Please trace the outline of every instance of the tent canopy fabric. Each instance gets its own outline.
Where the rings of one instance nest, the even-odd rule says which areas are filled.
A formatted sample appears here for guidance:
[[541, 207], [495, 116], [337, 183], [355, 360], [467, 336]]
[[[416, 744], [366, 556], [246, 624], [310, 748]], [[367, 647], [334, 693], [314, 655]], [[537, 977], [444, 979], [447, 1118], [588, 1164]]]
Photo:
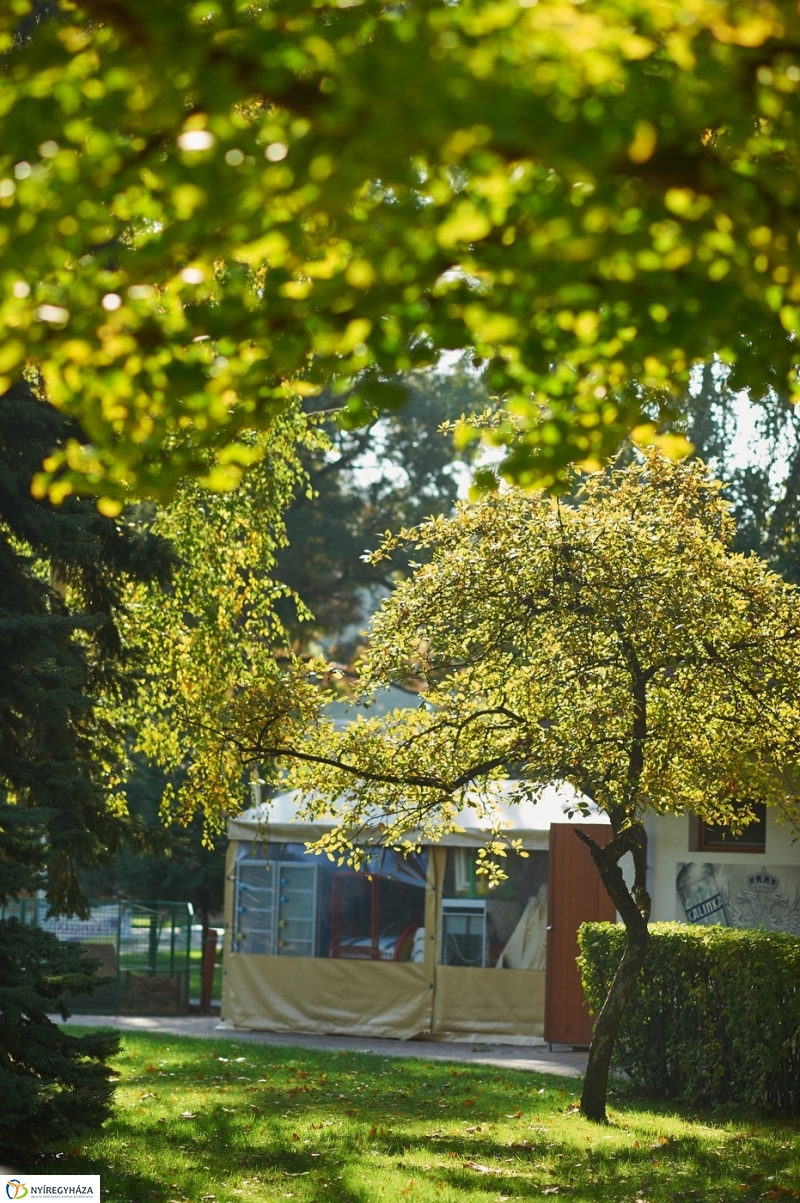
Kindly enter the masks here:
[[[513, 798], [514, 782], [498, 782], [494, 788], [493, 813], [482, 817], [472, 808], [462, 809], [457, 818], [459, 830], [443, 837], [438, 843], [444, 846], [476, 847], [482, 844], [495, 824], [511, 839], [520, 840], [523, 848], [533, 851], [545, 851], [548, 847], [550, 826], [554, 823], [608, 823], [608, 817], [591, 803], [589, 815], [574, 814], [570, 817], [567, 813], [581, 797], [570, 787], [565, 785], [544, 787], [535, 801]], [[318, 839], [336, 825], [334, 817], [321, 818], [312, 823], [298, 819], [299, 791], [286, 791], [230, 819], [228, 825], [228, 838], [239, 841], [308, 842]]]

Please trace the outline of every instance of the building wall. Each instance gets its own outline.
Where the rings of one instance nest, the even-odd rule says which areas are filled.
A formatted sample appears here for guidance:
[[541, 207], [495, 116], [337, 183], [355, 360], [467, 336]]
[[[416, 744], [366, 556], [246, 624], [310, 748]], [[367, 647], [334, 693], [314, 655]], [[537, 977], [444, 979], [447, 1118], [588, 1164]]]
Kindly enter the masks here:
[[[778, 822], [773, 811], [767, 811], [765, 853], [736, 852], [708, 852], [690, 851], [690, 816], [647, 816], [645, 823], [648, 839], [648, 886], [652, 901], [652, 921], [672, 921], [683, 918], [676, 898], [676, 878], [679, 863], [692, 862], [709, 862], [727, 867], [749, 868], [752, 873], [765, 867], [780, 874], [781, 866], [800, 867], [800, 842], [793, 844], [792, 839], [796, 834], [786, 825]], [[780, 888], [785, 890], [791, 904], [795, 896], [794, 874], [785, 876]]]

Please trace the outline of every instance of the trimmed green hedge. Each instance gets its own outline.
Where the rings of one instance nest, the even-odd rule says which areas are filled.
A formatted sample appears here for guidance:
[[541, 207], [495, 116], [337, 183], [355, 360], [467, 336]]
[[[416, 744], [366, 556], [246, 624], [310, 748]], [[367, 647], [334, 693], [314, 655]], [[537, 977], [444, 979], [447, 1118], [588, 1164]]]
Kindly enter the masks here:
[[[615, 1051], [615, 1065], [626, 1072], [634, 1086], [650, 1096], [702, 1107], [735, 1106], [769, 1113], [800, 1114], [800, 939], [783, 933], [670, 923], [651, 924], [652, 945], [636, 992], [624, 1016]], [[626, 941], [622, 925], [594, 923], [581, 926], [579, 965], [590, 1010], [596, 1015], [602, 1005]]]

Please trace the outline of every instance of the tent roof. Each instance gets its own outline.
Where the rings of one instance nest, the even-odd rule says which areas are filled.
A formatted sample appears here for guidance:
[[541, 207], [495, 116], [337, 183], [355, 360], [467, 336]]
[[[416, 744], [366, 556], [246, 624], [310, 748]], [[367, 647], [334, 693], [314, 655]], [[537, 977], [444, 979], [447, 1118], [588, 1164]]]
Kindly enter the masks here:
[[[546, 850], [549, 842], [549, 830], [552, 823], [608, 823], [607, 816], [592, 805], [590, 816], [575, 815], [571, 820], [564, 811], [580, 796], [568, 785], [545, 787], [534, 802], [527, 800], [511, 801], [508, 796], [513, 787], [513, 782], [498, 782], [495, 788], [496, 796], [494, 817], [511, 838], [521, 840], [523, 847], [529, 850]], [[318, 838], [335, 825], [333, 818], [308, 823], [297, 819], [298, 791], [287, 791], [229, 820], [228, 833], [230, 839], [246, 841], [265, 839], [276, 842], [304, 842]], [[480, 819], [473, 809], [467, 808], [458, 815], [459, 830], [440, 840], [443, 845], [458, 846], [474, 846], [482, 844], [492, 826], [492, 818]]]

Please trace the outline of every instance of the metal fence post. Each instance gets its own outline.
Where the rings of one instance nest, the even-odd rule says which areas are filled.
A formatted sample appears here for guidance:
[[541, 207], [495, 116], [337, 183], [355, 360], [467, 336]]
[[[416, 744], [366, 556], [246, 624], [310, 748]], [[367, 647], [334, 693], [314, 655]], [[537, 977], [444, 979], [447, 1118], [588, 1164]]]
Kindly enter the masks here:
[[200, 1008], [202, 1012], [206, 1013], [210, 1012], [212, 1000], [218, 931], [215, 929], [208, 928], [203, 949], [202, 968], [201, 997]]
[[148, 950], [148, 971], [150, 976], [156, 976], [159, 939], [158, 911], [156, 910], [151, 916], [149, 929]]
[[115, 1010], [118, 1015], [121, 1010], [122, 976], [121, 953], [121, 940], [122, 918], [124, 903], [120, 902], [117, 905], [116, 963], [117, 975], [115, 990]]

